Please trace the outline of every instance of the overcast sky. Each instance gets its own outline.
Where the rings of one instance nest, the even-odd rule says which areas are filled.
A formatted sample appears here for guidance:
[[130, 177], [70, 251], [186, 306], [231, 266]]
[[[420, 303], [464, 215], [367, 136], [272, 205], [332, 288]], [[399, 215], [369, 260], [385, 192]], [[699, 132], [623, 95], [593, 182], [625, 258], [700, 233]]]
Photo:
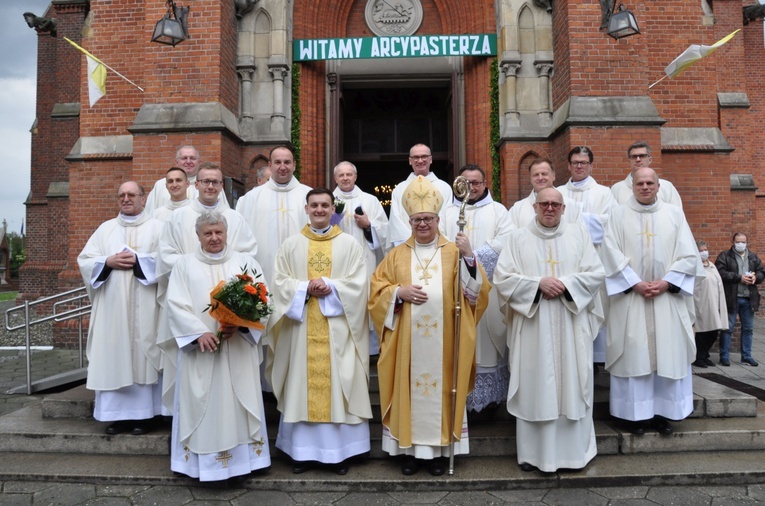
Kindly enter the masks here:
[[36, 32], [27, 26], [21, 14], [28, 11], [42, 16], [50, 0], [0, 0], [0, 152], [0, 153], [3, 165], [2, 172], [3, 176], [0, 185], [0, 224], [4, 218], [8, 224], [8, 231], [20, 232], [22, 221], [25, 217], [25, 207], [23, 203], [26, 199], [30, 189], [30, 155], [31, 135], [29, 131], [35, 119], [37, 38]]

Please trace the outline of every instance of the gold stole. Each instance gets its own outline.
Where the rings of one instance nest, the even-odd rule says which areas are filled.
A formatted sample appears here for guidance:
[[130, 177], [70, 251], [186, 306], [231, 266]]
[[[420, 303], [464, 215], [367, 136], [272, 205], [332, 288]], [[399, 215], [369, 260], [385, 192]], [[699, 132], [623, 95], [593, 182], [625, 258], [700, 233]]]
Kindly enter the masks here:
[[[312, 296], [307, 303], [307, 321], [306, 335], [308, 422], [331, 422], [331, 381], [329, 327], [328, 320], [321, 312], [318, 298]], [[308, 254], [308, 266], [307, 270], [309, 280], [321, 277], [330, 277], [332, 270], [332, 244], [331, 240], [342, 232], [339, 227], [335, 226], [324, 236], [316, 234], [306, 225], [301, 232], [305, 236], [309, 239]]]

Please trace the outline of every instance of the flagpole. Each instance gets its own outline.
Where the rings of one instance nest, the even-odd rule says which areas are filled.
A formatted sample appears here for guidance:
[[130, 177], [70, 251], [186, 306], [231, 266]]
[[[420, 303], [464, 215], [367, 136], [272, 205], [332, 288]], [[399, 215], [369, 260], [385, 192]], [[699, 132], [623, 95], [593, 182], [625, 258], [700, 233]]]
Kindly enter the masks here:
[[668, 75], [666, 75], [660, 79], [652, 84], [648, 87], [649, 90], [662, 81], [668, 77]]
[[102, 61], [99, 60], [101, 64], [109, 70], [110, 70], [127, 82], [134, 86], [139, 90], [144, 93], [144, 89], [139, 86], [135, 83]]
[[86, 55], [113, 72], [121, 78], [137, 88], [139, 90], [142, 92], [145, 90], [139, 86], [135, 83], [99, 59], [77, 44], [65, 36], [64, 39], [77, 49]]

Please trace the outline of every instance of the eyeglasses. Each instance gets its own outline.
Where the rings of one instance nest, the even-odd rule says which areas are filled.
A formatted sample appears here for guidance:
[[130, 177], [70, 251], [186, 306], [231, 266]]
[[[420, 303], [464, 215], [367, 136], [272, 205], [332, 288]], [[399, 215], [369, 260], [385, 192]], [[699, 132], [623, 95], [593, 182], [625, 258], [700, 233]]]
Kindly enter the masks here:
[[212, 186], [216, 187], [221, 185], [222, 181], [218, 180], [202, 179], [204, 180], [200, 180], [196, 181], [198, 182], [203, 186]]
[[588, 166], [591, 163], [588, 161], [575, 161], [577, 162], [572, 161], [570, 162], [569, 162], [571, 166], [580, 167]]
[[178, 157], [177, 160], [186, 161], [195, 161], [199, 158], [195, 156], [184, 156], [182, 157]]
[[479, 187], [485, 183], [485, 181], [469, 181], [470, 186], [475, 187]]
[[563, 204], [559, 202], [536, 202], [536, 204], [544, 209], [552, 208], [554, 210], [560, 209]]
[[413, 155], [415, 156], [410, 155], [409, 158], [415, 161], [424, 161], [431, 157], [433, 155]]
[[647, 154], [632, 154], [628, 156], [629, 159], [634, 160], [649, 158], [651, 156]]
[[128, 198], [132, 200], [133, 199], [142, 194], [130, 193], [119, 193], [117, 197], [118, 197], [119, 200], [122, 200], [127, 197]]
[[416, 226], [420, 225], [422, 223], [429, 225], [435, 220], [435, 217], [427, 217], [423, 218], [416, 218], [410, 219], [411, 223]]

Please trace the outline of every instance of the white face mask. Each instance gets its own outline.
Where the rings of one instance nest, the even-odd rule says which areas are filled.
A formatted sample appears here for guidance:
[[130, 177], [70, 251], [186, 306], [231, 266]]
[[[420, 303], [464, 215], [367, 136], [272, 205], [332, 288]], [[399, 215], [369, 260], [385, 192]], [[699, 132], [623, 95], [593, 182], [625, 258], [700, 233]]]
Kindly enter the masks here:
[[699, 253], [702, 261], [706, 262], [707, 261], [709, 256], [709, 252], [707, 251], [700, 251]]
[[747, 247], [747, 243], [745, 242], [736, 242], [734, 245], [735, 251], [739, 253], [743, 253], [746, 249]]

